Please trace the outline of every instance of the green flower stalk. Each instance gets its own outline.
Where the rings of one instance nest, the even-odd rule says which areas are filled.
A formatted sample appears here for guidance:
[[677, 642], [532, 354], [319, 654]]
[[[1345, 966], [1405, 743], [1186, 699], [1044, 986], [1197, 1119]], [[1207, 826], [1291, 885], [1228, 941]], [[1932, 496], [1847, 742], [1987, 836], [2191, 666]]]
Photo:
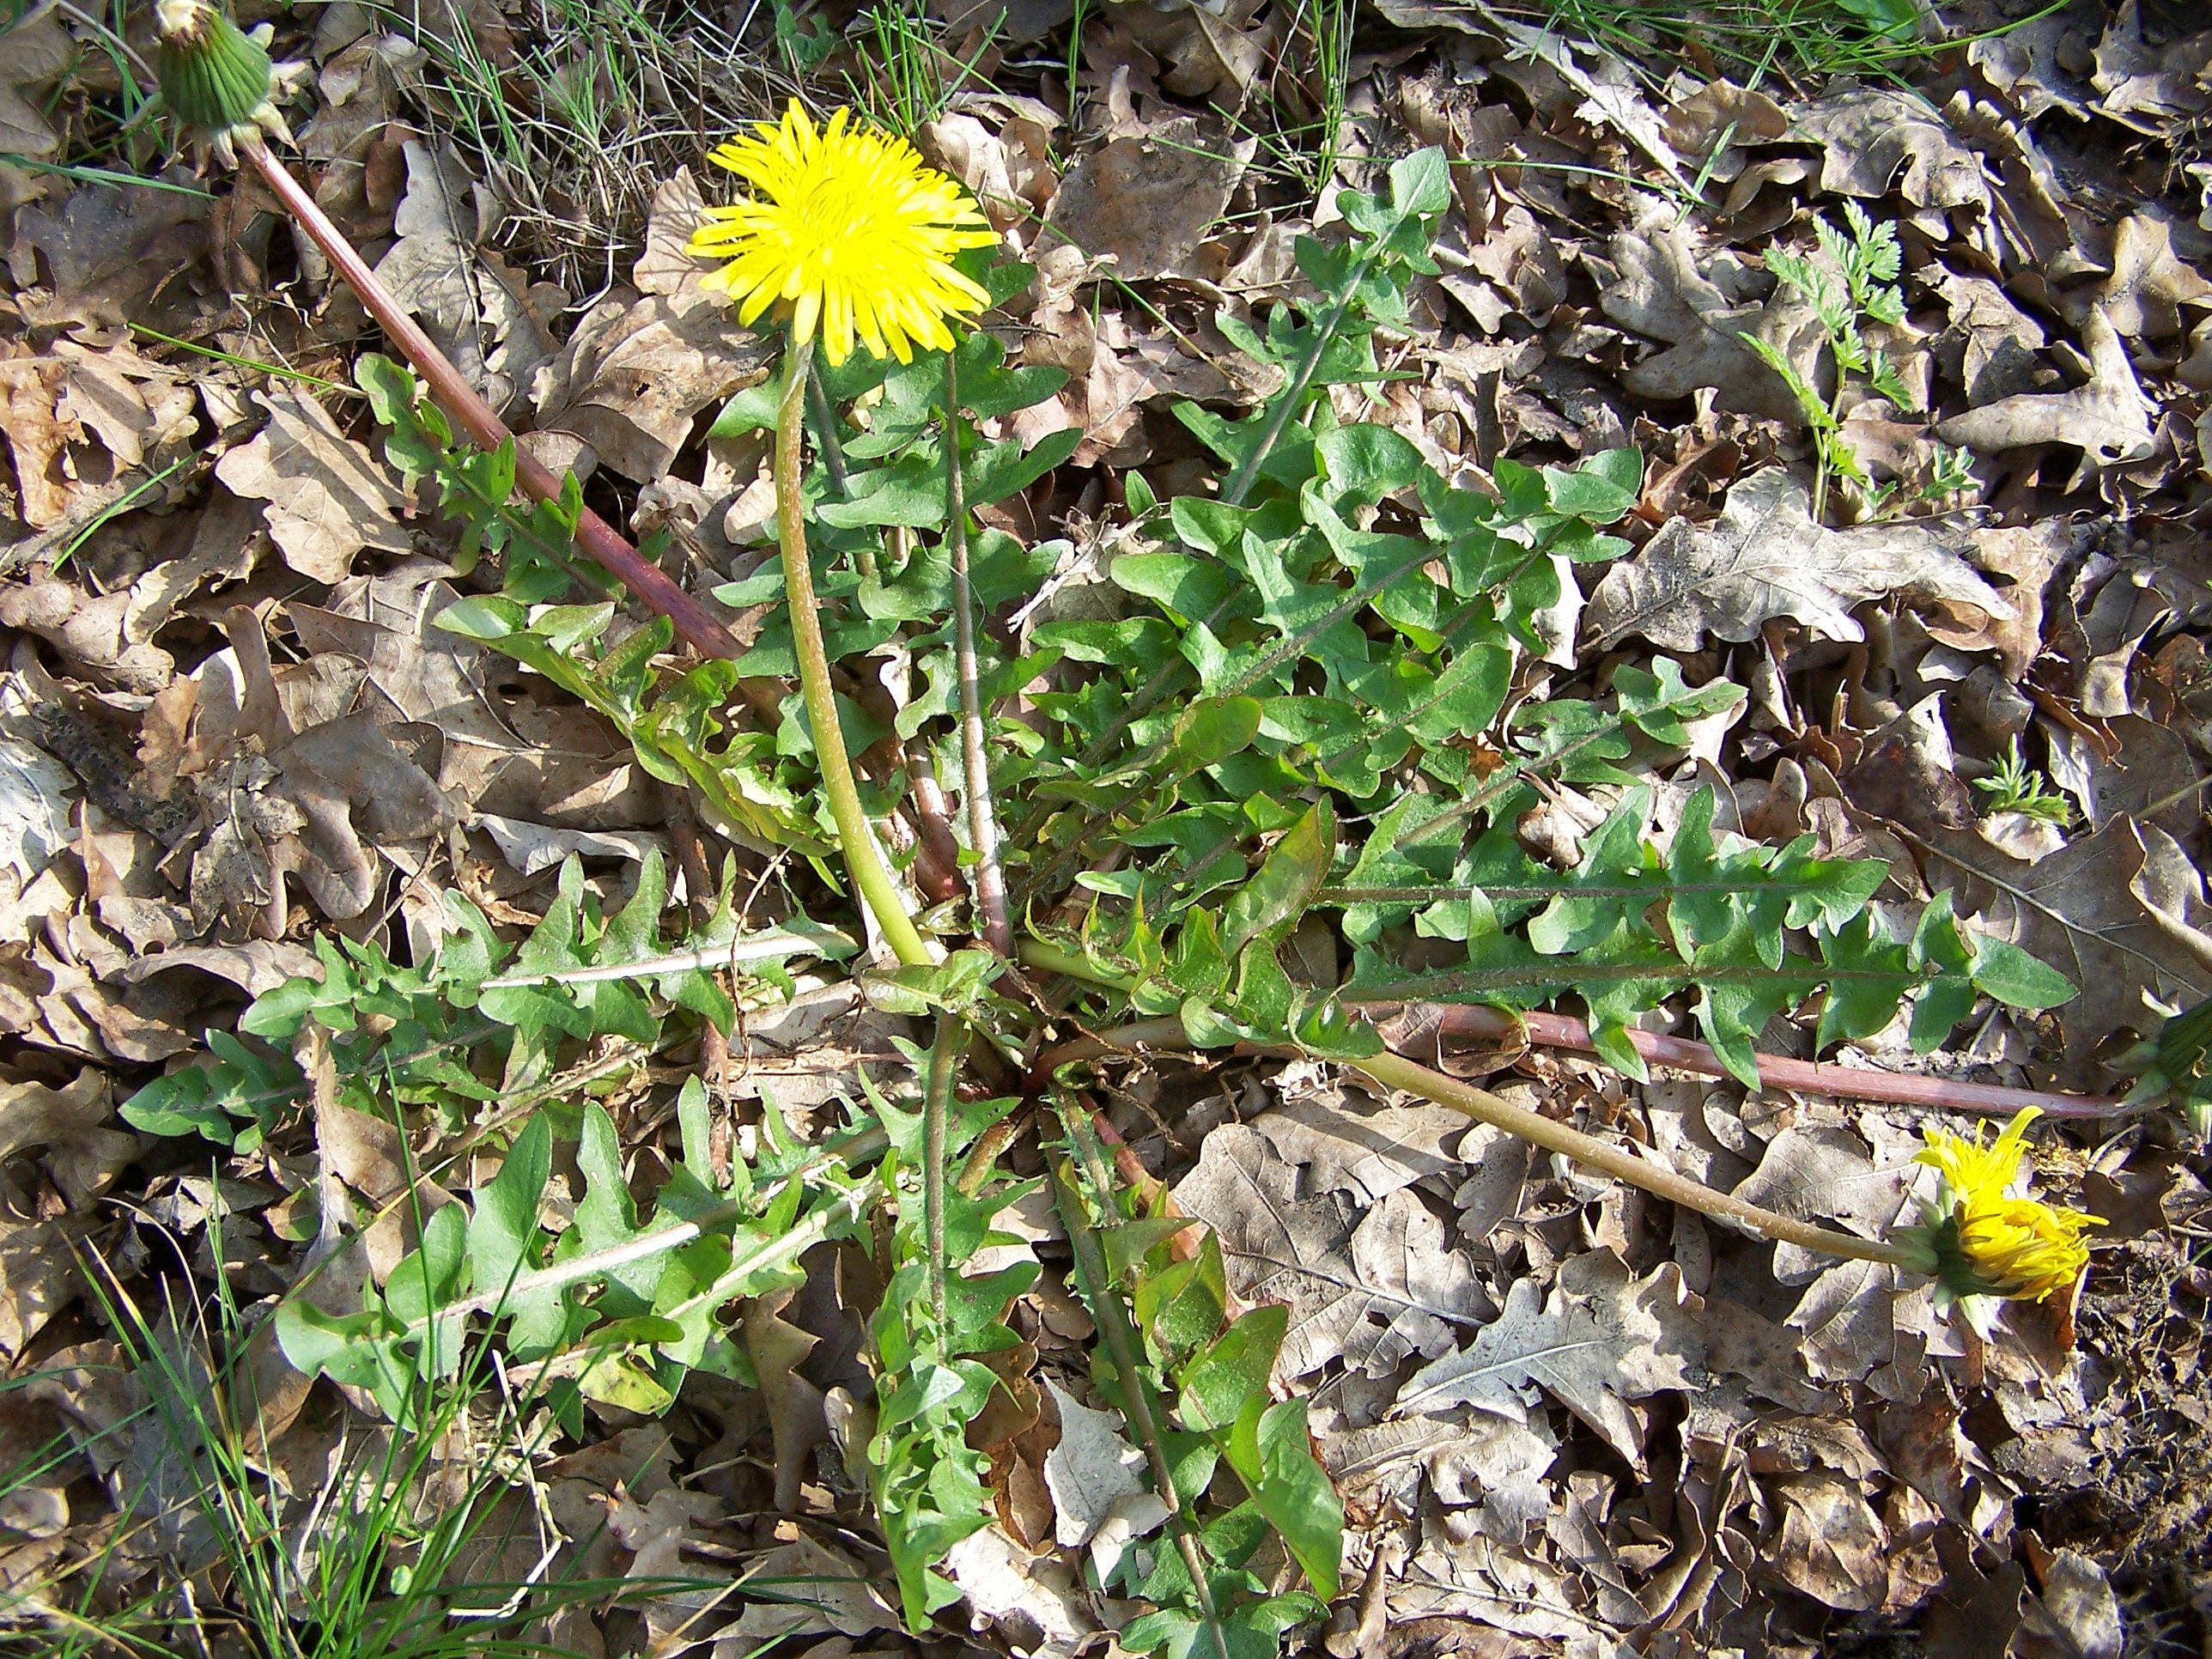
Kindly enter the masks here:
[[731, 295], [746, 324], [771, 311], [788, 321], [792, 339], [778, 420], [775, 474], [781, 557], [799, 677], [823, 785], [854, 883], [902, 963], [927, 966], [933, 958], [890, 877], [859, 799], [837, 719], [805, 545], [799, 465], [808, 370], [817, 345], [833, 367], [857, 349], [908, 362], [916, 346], [949, 351], [957, 343], [950, 323], [965, 323], [989, 296], [953, 264], [961, 252], [994, 241], [981, 211], [957, 183], [930, 167], [905, 141], [867, 129], [842, 109], [817, 126], [794, 100], [780, 122], [763, 122], [709, 155], [750, 186], [750, 198], [708, 210], [689, 248], [694, 255], [722, 262], [702, 285]]

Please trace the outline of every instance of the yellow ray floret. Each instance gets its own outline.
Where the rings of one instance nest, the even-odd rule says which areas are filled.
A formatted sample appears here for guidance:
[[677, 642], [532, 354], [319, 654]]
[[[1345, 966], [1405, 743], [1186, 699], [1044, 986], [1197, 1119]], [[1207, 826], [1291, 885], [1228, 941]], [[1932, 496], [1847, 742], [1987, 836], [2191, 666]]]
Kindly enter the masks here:
[[1915, 1233], [1930, 1261], [1929, 1270], [1956, 1295], [1979, 1294], [2041, 1300], [2070, 1291], [2087, 1264], [2088, 1252], [2081, 1235], [2102, 1219], [2012, 1192], [2024, 1158], [2026, 1127], [2039, 1114], [2033, 1106], [2020, 1112], [1991, 1144], [1984, 1148], [1978, 1129], [1972, 1141], [1945, 1131], [1929, 1130], [1917, 1161], [1936, 1168], [1944, 1179], [1937, 1200]]
[[946, 319], [968, 319], [988, 302], [987, 293], [951, 264], [961, 250], [992, 246], [997, 240], [971, 198], [950, 178], [927, 167], [905, 141], [860, 126], [841, 108], [818, 128], [794, 100], [780, 123], [765, 123], [709, 153], [709, 161], [738, 174], [752, 191], [750, 199], [705, 210], [706, 223], [690, 240], [692, 254], [728, 262], [703, 279], [703, 287], [726, 291], [738, 302], [739, 321], [750, 324], [778, 301], [787, 304], [795, 345], [820, 336], [828, 362], [843, 363], [857, 340], [875, 355], [909, 362], [915, 346], [950, 350], [954, 343]]

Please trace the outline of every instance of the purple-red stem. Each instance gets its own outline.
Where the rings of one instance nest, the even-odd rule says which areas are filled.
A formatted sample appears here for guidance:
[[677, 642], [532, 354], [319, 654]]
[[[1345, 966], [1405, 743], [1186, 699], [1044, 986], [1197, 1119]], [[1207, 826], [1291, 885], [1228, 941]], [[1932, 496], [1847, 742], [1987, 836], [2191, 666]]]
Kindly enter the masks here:
[[[263, 144], [245, 145], [244, 154], [289, 213], [301, 226], [428, 386], [431, 397], [471, 441], [487, 450], [496, 449], [514, 434], [413, 319], [394, 301], [357, 251], [286, 166]], [[733, 660], [742, 653], [736, 639], [706, 605], [639, 553], [628, 540], [587, 507], [575, 526], [576, 544], [592, 559], [653, 609], [670, 618], [678, 635], [703, 656]], [[563, 481], [518, 445], [515, 453], [516, 481], [528, 495], [542, 501], [559, 499]]]
[[[2033, 1105], [2051, 1118], [2091, 1119], [2109, 1115], [2124, 1109], [2120, 1097], [2029, 1090], [1756, 1054], [1754, 1058], [1765, 1087], [1979, 1115], [2008, 1116]], [[1366, 1006], [1370, 1015], [1403, 1009], [1409, 1024], [1436, 1032], [1508, 1042], [1521, 1042], [1595, 1054], [1586, 1024], [1569, 1017], [1534, 1012], [1516, 1016], [1485, 1007], [1394, 1003]], [[1069, 1041], [1037, 1057], [1031, 1077], [1041, 1083], [1061, 1066], [1110, 1054], [1189, 1048], [1181, 1021], [1173, 1016], [1133, 1024]], [[1729, 1075], [1710, 1046], [1631, 1029], [1628, 1040], [1650, 1064], [1716, 1077]], [[1237, 1052], [1290, 1052], [1240, 1042]]]
[[[464, 435], [480, 447], [495, 450], [514, 435], [414, 319], [398, 306], [343, 232], [325, 214], [283, 161], [258, 142], [242, 146], [244, 155], [422, 378], [431, 396]], [[575, 542], [591, 558], [651, 608], [671, 619], [678, 635], [702, 656], [735, 661], [743, 648], [713, 611], [641, 554], [629, 540], [586, 506], [575, 526]], [[564, 481], [516, 445], [515, 479], [526, 493], [538, 501], [558, 501]], [[940, 854], [926, 843], [917, 851], [915, 876], [925, 886], [949, 894], [958, 890], [957, 878], [940, 866]]]
[[[2111, 1115], [2124, 1103], [2117, 1096], [2085, 1096], [1988, 1085], [1919, 1074], [1846, 1066], [1761, 1054], [1753, 1056], [1764, 1087], [1978, 1114], [2008, 1115], [2031, 1105], [2054, 1117], [2091, 1118]], [[1549, 1047], [1597, 1053], [1586, 1024], [1567, 1016], [1534, 1012], [1514, 1015], [1488, 1007], [1435, 1005], [1420, 1007], [1416, 1018], [1431, 1021], [1437, 1032], [1508, 1042], [1527, 1040]], [[1648, 1063], [1714, 1077], [1730, 1075], [1712, 1048], [1703, 1042], [1632, 1029], [1626, 1033], [1630, 1043]]]

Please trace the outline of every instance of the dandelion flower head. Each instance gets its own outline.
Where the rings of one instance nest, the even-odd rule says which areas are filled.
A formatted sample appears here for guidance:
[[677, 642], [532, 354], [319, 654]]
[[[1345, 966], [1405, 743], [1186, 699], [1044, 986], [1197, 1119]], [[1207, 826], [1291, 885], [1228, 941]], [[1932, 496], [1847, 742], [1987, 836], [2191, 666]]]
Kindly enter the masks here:
[[1916, 1160], [1937, 1169], [1943, 1178], [1937, 1199], [1912, 1234], [1940, 1284], [1954, 1296], [1985, 1295], [2043, 1301], [2071, 1290], [2087, 1264], [2088, 1252], [2081, 1235], [2090, 1226], [2103, 1224], [2101, 1218], [2063, 1209], [2013, 1191], [2025, 1154], [2025, 1128], [2039, 1113], [2032, 1106], [2017, 1114], [1992, 1144], [1984, 1147], [1979, 1129], [1972, 1140], [1946, 1131], [1928, 1130], [1925, 1147]]
[[738, 175], [750, 189], [750, 199], [705, 210], [705, 223], [690, 240], [693, 255], [727, 261], [702, 284], [730, 294], [748, 325], [775, 303], [787, 303], [794, 345], [819, 337], [829, 363], [843, 363], [858, 341], [876, 356], [910, 362], [915, 346], [949, 350], [955, 342], [945, 319], [967, 319], [989, 301], [986, 291], [951, 263], [962, 250], [992, 246], [997, 240], [971, 198], [949, 177], [927, 166], [907, 142], [860, 125], [842, 108], [818, 127], [794, 100], [780, 123], [765, 123], [709, 153], [709, 161]]

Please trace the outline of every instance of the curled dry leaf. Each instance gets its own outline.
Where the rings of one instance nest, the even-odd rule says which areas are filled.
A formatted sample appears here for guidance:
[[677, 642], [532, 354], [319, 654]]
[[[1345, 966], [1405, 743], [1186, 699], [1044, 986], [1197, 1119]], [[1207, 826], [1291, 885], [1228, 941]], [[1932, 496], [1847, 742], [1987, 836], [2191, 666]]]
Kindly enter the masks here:
[[2146, 459], [2154, 453], [2156, 442], [2151, 422], [2158, 408], [2144, 393], [2120, 335], [2100, 306], [2092, 308], [2083, 325], [2083, 340], [2089, 357], [2090, 378], [2085, 385], [2063, 392], [2024, 392], [1967, 411], [1940, 423], [1936, 432], [1944, 441], [1988, 453], [2043, 445], [2067, 445], [2082, 450], [2084, 471]]
[[1045, 1458], [1043, 1474], [1055, 1511], [1054, 1536], [1061, 1545], [1073, 1547], [1087, 1543], [1117, 1511], [1133, 1534], [1143, 1534], [1158, 1526], [1170, 1514], [1164, 1504], [1151, 1491], [1143, 1454], [1128, 1442], [1118, 1413], [1094, 1409], [1074, 1399], [1049, 1377], [1045, 1379], [1060, 1423], [1059, 1441]]
[[70, 839], [70, 802], [76, 792], [67, 773], [44, 750], [13, 737], [0, 735], [0, 866], [15, 876], [17, 888], [38, 876]]
[[2181, 306], [2200, 311], [2212, 308], [2212, 283], [2197, 269], [2182, 262], [2172, 246], [2173, 221], [2147, 210], [2129, 215], [2115, 231], [2112, 273], [2096, 300], [2096, 307], [2120, 335], [2131, 338], [2172, 339], [2184, 331]]
[[[2075, 1550], [2061, 1549], [2039, 1562], [2039, 1594], [2028, 1603], [2021, 1635], [2020, 1650], [2030, 1659], [2118, 1659], [2125, 1650], [2127, 1631], [2108, 1573], [2098, 1561]], [[2039, 1558], [2045, 1553], [2032, 1543], [2030, 1547]]]
[[90, 1199], [106, 1190], [118, 1173], [137, 1154], [137, 1136], [106, 1127], [112, 1121], [112, 1085], [98, 1067], [87, 1066], [68, 1087], [58, 1091], [33, 1081], [0, 1084], [0, 1164], [26, 1151], [40, 1150], [47, 1171], [72, 1210], [82, 1210]]
[[1614, 52], [1588, 40], [1571, 40], [1555, 29], [1538, 27], [1501, 15], [1484, 0], [1465, 4], [1439, 4], [1434, 0], [1381, 0], [1380, 14], [1400, 28], [1443, 27], [1492, 38], [1508, 46], [1516, 67], [1524, 58], [1565, 94], [1563, 103], [1577, 120], [1618, 131], [1686, 195], [1692, 184], [1669, 141], [1666, 125], [1644, 96], [1644, 82], [1637, 70]]
[[[174, 372], [145, 360], [125, 346], [100, 351], [64, 339], [36, 354], [16, 343], [0, 360], [0, 419], [13, 457], [18, 510], [24, 523], [36, 528], [78, 525], [131, 489], [154, 459], [167, 466], [198, 428], [193, 397]], [[32, 553], [25, 548], [0, 555], [0, 568], [10, 568]]]
[[1814, 522], [1807, 488], [1786, 470], [1770, 466], [1734, 484], [1719, 521], [1705, 528], [1681, 518], [1669, 521], [1634, 559], [1613, 565], [1600, 582], [1585, 612], [1585, 623], [1603, 648], [1637, 635], [1671, 651], [1696, 651], [1708, 635], [1724, 641], [1750, 641], [1771, 620], [1792, 617], [1820, 638], [1857, 641], [1865, 635], [1850, 610], [1865, 600], [1901, 592], [2005, 617], [2011, 607], [1960, 556], [1972, 543], [1966, 526], [1948, 521], [1916, 520], [1835, 531]]
[[191, 897], [205, 927], [224, 908], [253, 917], [263, 937], [281, 936], [288, 911], [284, 877], [293, 873], [325, 916], [336, 921], [362, 914], [377, 895], [382, 849], [424, 842], [451, 826], [457, 810], [413, 757], [398, 745], [380, 710], [356, 707], [364, 671], [329, 653], [275, 672], [256, 617], [238, 606], [226, 618], [233, 649], [210, 658], [187, 684], [189, 728], [177, 769], [198, 792], [204, 834], [193, 855]]
[[746, 1600], [738, 1620], [721, 1632], [714, 1651], [743, 1656], [788, 1635], [835, 1632], [857, 1637], [897, 1626], [899, 1619], [872, 1586], [866, 1569], [849, 1556], [804, 1535], [791, 1543], [779, 1545], [746, 1561], [738, 1575], [739, 1595], [748, 1583], [759, 1585], [758, 1596]]
[[1950, 326], [1932, 345], [1945, 370], [1964, 384], [1970, 406], [1979, 408], [2014, 394], [2048, 389], [2045, 382], [2057, 380], [2057, 371], [2039, 356], [2048, 342], [2044, 330], [2016, 306], [2002, 285], [1985, 277], [1960, 274], [1937, 268], [1928, 271], [1928, 282], [1948, 307]]
[[1779, 1500], [1783, 1516], [1780, 1533], [1766, 1559], [1769, 1568], [1792, 1588], [1832, 1607], [1848, 1612], [1866, 1612], [1882, 1607], [1887, 1593], [1889, 1538], [1878, 1516], [1862, 1494], [1858, 1483], [1823, 1469], [1773, 1481], [1770, 1489]]
[[1378, 1202], [1390, 1194], [1430, 1176], [1458, 1177], [1466, 1168], [1460, 1156], [1448, 1149], [1470, 1131], [1465, 1115], [1418, 1101], [1376, 1106], [1322, 1079], [1288, 1070], [1276, 1082], [1284, 1097], [1282, 1104], [1252, 1121], [1285, 1161], [1306, 1168], [1306, 1191], [1348, 1192], [1365, 1202]]
[[13, 24], [0, 34], [5, 68], [0, 68], [0, 151], [33, 160], [52, 155], [62, 142], [43, 108], [46, 101], [33, 91], [65, 70], [76, 54], [76, 47], [57, 14], [50, 11]]
[[1801, 178], [1804, 165], [1793, 160], [1753, 160], [1752, 147], [1771, 145], [1788, 137], [1790, 118], [1768, 94], [1717, 79], [1673, 106], [1666, 115], [1662, 130], [1668, 143], [1689, 166], [1729, 186], [1722, 204], [1723, 216], [1732, 218], [1746, 209], [1779, 167], [1794, 167]]
[[1867, 1238], [1881, 1237], [1898, 1218], [1911, 1184], [1915, 1166], [1881, 1168], [1869, 1155], [1865, 1143], [1844, 1127], [1826, 1124], [1792, 1124], [1769, 1143], [1757, 1170], [1735, 1188], [1734, 1196], [1796, 1219], [1832, 1222]]
[[2023, 118], [2030, 120], [2053, 109], [2064, 109], [2078, 119], [2087, 120], [2089, 111], [2078, 81], [2063, 67], [2064, 63], [2082, 61], [2094, 44], [2077, 18], [2061, 13], [2029, 17], [2006, 29], [1980, 34], [1967, 43], [1967, 58], [1990, 84], [2010, 100]]
[[388, 574], [342, 581], [320, 607], [295, 601], [287, 609], [301, 643], [312, 655], [356, 661], [366, 667], [365, 706], [384, 726], [411, 725], [441, 733], [436, 783], [458, 810], [489, 805], [494, 811], [541, 808], [547, 795], [538, 786], [545, 770], [560, 763], [548, 754], [556, 744], [527, 742], [510, 729], [486, 684], [490, 653], [476, 643], [436, 626], [434, 618], [459, 597], [446, 580], [449, 568], [420, 560], [401, 564]]
[[1844, 82], [1793, 112], [1793, 125], [1799, 135], [1824, 147], [1821, 189], [1829, 193], [1873, 199], [1887, 196], [1893, 185], [1915, 209], [1988, 208], [1989, 184], [1980, 158], [1920, 95], [1900, 88]]
[[2092, 82], [2099, 94], [2094, 106], [2100, 112], [2138, 131], [2158, 136], [2212, 109], [2212, 30], [2172, 42], [2146, 37], [2140, 0], [2123, 0], [2095, 49]]
[[0, 1356], [13, 1361], [53, 1316], [75, 1300], [82, 1284], [75, 1248], [82, 1235], [82, 1225], [74, 1219], [21, 1224], [0, 1213]]
[[1018, 1617], [1040, 1633], [1036, 1643], [1023, 1644], [1030, 1659], [1072, 1659], [1097, 1628], [1081, 1589], [1072, 1582], [1064, 1565], [1048, 1556], [1034, 1559], [1000, 1528], [994, 1524], [969, 1535], [953, 1547], [944, 1559], [943, 1571], [964, 1593], [976, 1630], [988, 1629], [990, 1621]]
[[1006, 231], [1048, 211], [1060, 185], [1050, 160], [1050, 132], [1038, 122], [1018, 117], [1007, 120], [995, 134], [972, 114], [951, 113], [921, 125], [916, 141], [925, 157], [960, 182], [973, 194], [997, 230]]

